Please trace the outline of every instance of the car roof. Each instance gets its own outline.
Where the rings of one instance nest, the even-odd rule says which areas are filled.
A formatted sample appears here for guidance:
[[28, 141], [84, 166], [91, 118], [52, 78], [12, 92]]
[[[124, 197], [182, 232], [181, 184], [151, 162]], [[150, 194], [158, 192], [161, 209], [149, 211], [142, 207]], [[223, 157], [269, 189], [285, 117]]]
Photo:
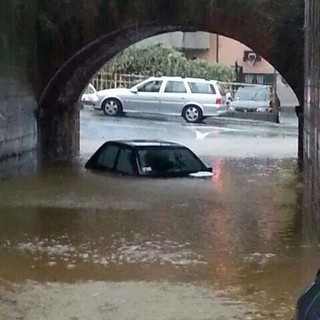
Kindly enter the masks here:
[[250, 86], [250, 85], [248, 86], [240, 86], [238, 89], [238, 91], [256, 91], [265, 90], [269, 89], [269, 86], [265, 85], [254, 85]]
[[110, 143], [115, 143], [129, 146], [134, 147], [180, 147], [186, 148], [184, 146], [177, 143], [161, 140], [115, 140], [113, 141], [107, 141]]
[[202, 78], [183, 77], [179, 76], [164, 76], [154, 77], [155, 76], [151, 77], [145, 80], [176, 80], [183, 81], [181, 80], [191, 81], [198, 81], [203, 82], [212, 81], [216, 81], [214, 80], [210, 80]]

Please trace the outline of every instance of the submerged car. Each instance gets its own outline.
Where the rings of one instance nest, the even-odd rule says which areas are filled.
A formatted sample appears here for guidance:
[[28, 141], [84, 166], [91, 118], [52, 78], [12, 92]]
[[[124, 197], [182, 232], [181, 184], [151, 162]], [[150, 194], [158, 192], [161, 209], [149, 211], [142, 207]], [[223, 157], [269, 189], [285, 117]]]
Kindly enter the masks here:
[[171, 77], [152, 77], [145, 80], [129, 89], [125, 88], [110, 89], [98, 91], [98, 100], [95, 104], [95, 109], [103, 111], [106, 116], [118, 116], [127, 113], [143, 113], [167, 115], [182, 116], [188, 122], [194, 123], [201, 122], [204, 118], [216, 116], [223, 114], [227, 112], [226, 96], [219, 85], [217, 81], [193, 78]]
[[110, 141], [103, 144], [86, 163], [85, 168], [95, 170], [115, 172], [125, 175], [130, 175], [150, 177], [183, 177], [190, 176], [199, 177], [212, 176], [212, 168], [208, 168], [191, 150], [186, 147], [176, 143], [154, 140], [127, 140], [123, 141]]
[[320, 269], [316, 276], [315, 280], [303, 293], [298, 300], [296, 310], [294, 315], [293, 320], [320, 320]]
[[[256, 86], [247, 86], [238, 88], [235, 94], [233, 101], [230, 102], [229, 107], [229, 111], [242, 112], [274, 112], [274, 105], [273, 96], [269, 86], [258, 85]], [[280, 100], [276, 95], [275, 104], [276, 102], [276, 107], [280, 107]]]

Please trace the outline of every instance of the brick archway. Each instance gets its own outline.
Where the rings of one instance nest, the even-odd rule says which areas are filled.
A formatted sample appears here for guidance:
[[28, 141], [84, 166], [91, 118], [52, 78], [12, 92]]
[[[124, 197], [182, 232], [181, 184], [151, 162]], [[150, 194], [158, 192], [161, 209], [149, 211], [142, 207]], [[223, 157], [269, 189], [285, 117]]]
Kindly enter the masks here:
[[277, 5], [265, 0], [250, 1], [250, 4], [235, 0], [215, 1], [203, 0], [199, 1], [179, 0], [169, 3], [163, 0], [111, 0], [81, 1], [69, 2], [68, 15], [60, 7], [56, 11], [63, 13], [55, 22], [56, 28], [52, 31], [40, 24], [39, 41], [39, 62], [38, 79], [36, 84], [39, 106], [39, 116], [40, 142], [42, 153], [49, 159], [67, 158], [78, 151], [78, 122], [75, 104], [85, 85], [99, 68], [116, 54], [135, 42], [157, 34], [174, 31], [204, 31], [220, 34], [242, 42], [269, 61], [284, 77], [295, 92], [301, 102], [303, 98], [303, 27], [304, 19], [303, 0], [286, 0]]

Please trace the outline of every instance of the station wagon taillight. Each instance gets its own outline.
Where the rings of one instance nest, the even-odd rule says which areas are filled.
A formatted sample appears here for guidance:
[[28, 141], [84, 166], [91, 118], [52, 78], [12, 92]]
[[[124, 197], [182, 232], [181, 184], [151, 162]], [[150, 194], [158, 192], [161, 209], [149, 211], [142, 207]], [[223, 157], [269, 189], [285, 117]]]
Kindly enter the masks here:
[[220, 98], [216, 98], [216, 104], [221, 104], [222, 103], [222, 99]]

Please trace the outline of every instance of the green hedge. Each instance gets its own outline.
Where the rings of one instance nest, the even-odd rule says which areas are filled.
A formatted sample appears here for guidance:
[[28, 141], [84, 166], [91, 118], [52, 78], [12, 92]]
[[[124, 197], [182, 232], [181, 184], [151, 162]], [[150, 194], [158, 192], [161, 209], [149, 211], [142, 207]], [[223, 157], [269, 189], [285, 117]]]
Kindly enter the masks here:
[[103, 71], [114, 73], [135, 74], [140, 74], [148, 76], [172, 76], [195, 77], [225, 81], [230, 81], [234, 80], [234, 72], [232, 68], [223, 66], [215, 63], [214, 64], [210, 64], [203, 60], [198, 59], [192, 60], [187, 59], [184, 54], [176, 50], [161, 43], [141, 48], [130, 47], [119, 54], [111, 60], [103, 67]]

